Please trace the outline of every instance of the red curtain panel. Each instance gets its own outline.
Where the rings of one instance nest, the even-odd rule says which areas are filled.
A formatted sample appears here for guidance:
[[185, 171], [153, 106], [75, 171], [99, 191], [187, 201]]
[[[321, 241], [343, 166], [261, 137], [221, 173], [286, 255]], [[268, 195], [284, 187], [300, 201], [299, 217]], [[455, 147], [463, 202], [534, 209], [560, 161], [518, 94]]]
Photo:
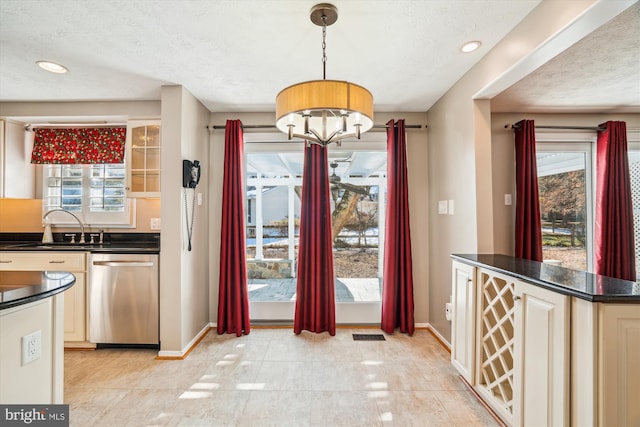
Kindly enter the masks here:
[[515, 245], [515, 257], [538, 261], [543, 261], [542, 245], [541, 216], [539, 198], [535, 140], [535, 128], [533, 120], [522, 120], [515, 125], [516, 180], [516, 192]]
[[34, 142], [31, 163], [36, 164], [111, 164], [124, 162], [126, 134], [126, 127], [118, 127], [114, 128], [35, 128]]
[[606, 129], [598, 133], [596, 152], [596, 204], [595, 227], [595, 273], [636, 282], [633, 215], [627, 141], [626, 122], [610, 121], [600, 125]]
[[398, 120], [396, 125], [392, 119], [387, 124], [387, 203], [385, 233], [381, 325], [383, 331], [392, 334], [397, 327], [402, 332], [412, 335], [415, 329], [412, 266], [411, 239], [409, 213], [405, 124], [404, 120]]
[[335, 313], [335, 301], [330, 192], [328, 176], [328, 157], [326, 148], [315, 144], [306, 144], [304, 156], [304, 165], [300, 225], [297, 288], [294, 322], [294, 332], [299, 335], [302, 330], [318, 333], [327, 332], [333, 336], [336, 330]]
[[248, 285], [246, 259], [244, 216], [244, 175], [243, 171], [244, 151], [244, 146], [242, 124], [239, 120], [227, 120], [225, 134], [225, 144], [222, 213], [220, 258], [220, 272], [217, 329], [218, 334], [229, 333], [234, 333], [238, 336], [250, 333], [250, 321], [248, 301]]

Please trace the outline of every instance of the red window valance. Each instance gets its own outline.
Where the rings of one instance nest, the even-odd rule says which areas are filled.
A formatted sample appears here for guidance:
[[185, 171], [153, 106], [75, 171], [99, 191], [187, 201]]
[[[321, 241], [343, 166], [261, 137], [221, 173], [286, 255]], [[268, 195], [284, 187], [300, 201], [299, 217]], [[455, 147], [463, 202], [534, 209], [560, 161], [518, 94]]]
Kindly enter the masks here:
[[100, 164], [123, 163], [124, 157], [126, 134], [126, 127], [119, 127], [115, 128], [70, 128], [66, 129], [54, 128], [36, 128], [31, 163], [38, 164]]

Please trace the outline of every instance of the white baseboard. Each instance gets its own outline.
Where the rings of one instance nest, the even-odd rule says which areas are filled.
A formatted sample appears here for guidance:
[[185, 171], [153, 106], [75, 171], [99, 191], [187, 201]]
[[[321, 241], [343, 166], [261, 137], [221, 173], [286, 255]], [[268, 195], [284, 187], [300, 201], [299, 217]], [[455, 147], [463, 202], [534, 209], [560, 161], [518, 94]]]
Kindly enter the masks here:
[[182, 350], [178, 351], [161, 350], [157, 353], [159, 358], [183, 358], [212, 327], [216, 328], [214, 323], [209, 323], [203, 327], [203, 328]]
[[451, 351], [451, 346], [450, 342], [443, 337], [430, 323], [426, 323], [425, 326], [429, 331], [439, 339], [444, 346], [446, 346], [449, 352]]

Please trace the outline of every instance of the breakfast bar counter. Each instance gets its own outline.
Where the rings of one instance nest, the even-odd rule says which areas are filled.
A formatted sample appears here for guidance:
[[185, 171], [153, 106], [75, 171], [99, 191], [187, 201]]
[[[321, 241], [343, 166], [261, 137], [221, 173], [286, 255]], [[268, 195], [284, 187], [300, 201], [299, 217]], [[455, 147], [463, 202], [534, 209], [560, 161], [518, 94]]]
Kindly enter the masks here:
[[464, 379], [507, 425], [551, 425], [555, 426], [588, 425], [595, 426], [640, 425], [640, 407], [636, 404], [640, 398], [640, 360], [637, 353], [640, 348], [640, 283], [623, 280], [501, 254], [452, 254], [452, 349], [451, 353], [452, 363]]
[[7, 269], [0, 271], [0, 379], [0, 404], [63, 404], [64, 346], [64, 293], [75, 284], [76, 278], [72, 273], [47, 271], [12, 271]]
[[75, 276], [69, 272], [13, 271], [0, 271], [0, 310], [37, 301], [55, 295], [68, 289], [75, 283]]

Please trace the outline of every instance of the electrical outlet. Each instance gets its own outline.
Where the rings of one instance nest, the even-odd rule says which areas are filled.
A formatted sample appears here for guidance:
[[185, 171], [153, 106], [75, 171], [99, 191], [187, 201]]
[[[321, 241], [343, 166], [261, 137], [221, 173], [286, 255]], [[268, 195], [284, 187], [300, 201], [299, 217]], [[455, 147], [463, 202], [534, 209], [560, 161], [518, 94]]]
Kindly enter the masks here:
[[446, 320], [450, 321], [452, 317], [451, 308], [451, 303], [446, 303], [445, 306], [445, 314]]
[[150, 221], [150, 229], [153, 230], [160, 230], [161, 228], [161, 219], [159, 218], [151, 218]]
[[25, 365], [36, 360], [40, 358], [42, 354], [42, 338], [41, 329], [28, 335], [22, 336], [22, 365]]

